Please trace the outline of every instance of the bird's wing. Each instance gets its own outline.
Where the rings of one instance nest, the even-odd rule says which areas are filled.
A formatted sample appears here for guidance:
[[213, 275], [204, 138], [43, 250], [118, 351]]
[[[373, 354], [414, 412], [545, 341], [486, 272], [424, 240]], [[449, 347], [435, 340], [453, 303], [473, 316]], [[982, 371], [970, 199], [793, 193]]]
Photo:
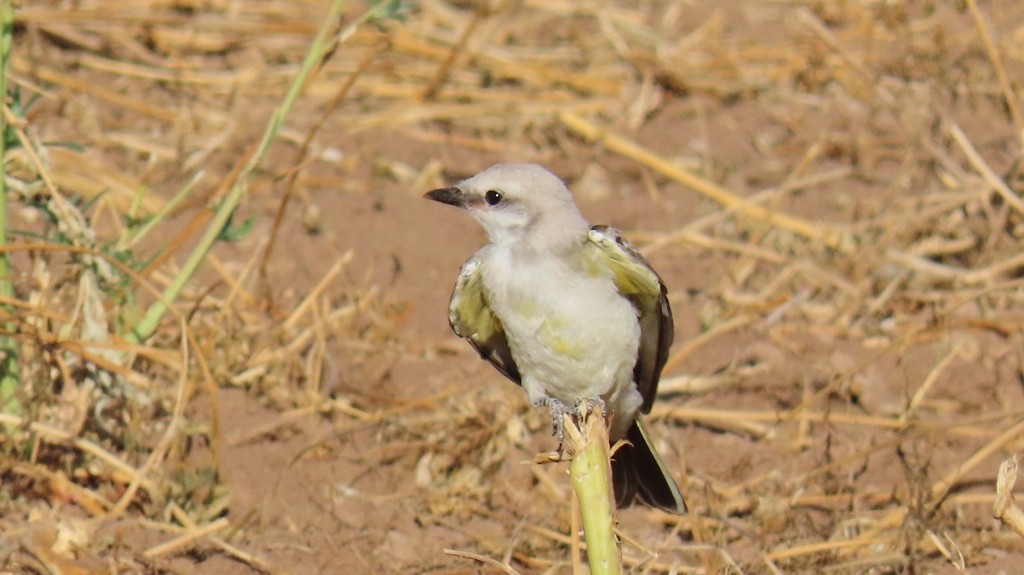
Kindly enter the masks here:
[[517, 384], [521, 384], [521, 377], [510, 350], [508, 342], [501, 323], [490, 308], [485, 296], [480, 269], [480, 261], [474, 257], [467, 261], [463, 266], [458, 277], [449, 305], [449, 321], [454, 333], [468, 340], [482, 357], [487, 360], [504, 375]]
[[648, 413], [654, 400], [661, 372], [667, 360], [674, 333], [673, 319], [665, 285], [650, 265], [616, 229], [605, 226], [593, 226], [589, 232], [588, 245], [597, 248], [588, 251], [593, 263], [609, 270], [619, 293], [631, 301], [637, 311], [641, 330], [637, 361], [634, 367], [634, 378], [643, 398], [642, 412]]

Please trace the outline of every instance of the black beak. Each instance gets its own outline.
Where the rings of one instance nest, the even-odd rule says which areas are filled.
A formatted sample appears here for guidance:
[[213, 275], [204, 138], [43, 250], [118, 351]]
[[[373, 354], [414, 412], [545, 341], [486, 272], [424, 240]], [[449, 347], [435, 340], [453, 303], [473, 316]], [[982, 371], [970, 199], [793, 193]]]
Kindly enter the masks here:
[[433, 190], [428, 192], [423, 197], [446, 204], [462, 208], [466, 207], [468, 203], [467, 196], [457, 187], [450, 187]]

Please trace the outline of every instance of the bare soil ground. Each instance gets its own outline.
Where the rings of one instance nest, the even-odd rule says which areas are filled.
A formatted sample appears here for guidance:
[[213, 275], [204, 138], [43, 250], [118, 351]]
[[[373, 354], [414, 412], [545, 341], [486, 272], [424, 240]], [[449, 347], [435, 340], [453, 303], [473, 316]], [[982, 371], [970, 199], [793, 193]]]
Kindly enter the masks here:
[[[567, 180], [588, 219], [622, 228], [666, 279], [676, 319], [676, 344], [650, 422], [691, 509], [685, 518], [633, 507], [620, 515], [626, 565], [633, 573], [1016, 573], [1024, 571], [1024, 541], [992, 516], [999, 464], [1024, 449], [1023, 110], [1024, 5], [1018, 2], [713, 2], [416, 2], [399, 18], [357, 22], [366, 5], [351, 2], [331, 33], [352, 25], [306, 82], [272, 146], [253, 172], [238, 177], [329, 13], [327, 0], [80, 0], [17, 2], [9, 83], [22, 104], [11, 112], [19, 145], [8, 155], [12, 227], [52, 234], [14, 237], [14, 270], [26, 411], [10, 420], [0, 466], [0, 548], [4, 573], [571, 573], [570, 498], [564, 465], [532, 465], [533, 455], [553, 447], [546, 418], [447, 329], [446, 304], [459, 264], [485, 241], [475, 222], [420, 195], [501, 161], [541, 162]], [[232, 222], [233, 240], [220, 243], [145, 345], [129, 346], [129, 328], [179, 271], [216, 207], [236, 183], [247, 192]], [[126, 262], [126, 286], [100, 281], [100, 307], [81, 284], [95, 272], [72, 248]], [[142, 241], [124, 245], [125, 230], [171, 206]], [[74, 205], [46, 224], [58, 195]]]

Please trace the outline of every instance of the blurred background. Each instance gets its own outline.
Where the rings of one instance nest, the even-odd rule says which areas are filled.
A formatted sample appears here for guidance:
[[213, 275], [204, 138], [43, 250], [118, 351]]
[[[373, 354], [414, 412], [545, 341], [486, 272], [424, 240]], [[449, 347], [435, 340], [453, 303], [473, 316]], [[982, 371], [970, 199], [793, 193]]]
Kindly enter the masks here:
[[460, 264], [486, 241], [474, 221], [420, 197], [501, 161], [540, 162], [566, 180], [588, 220], [621, 228], [664, 277], [676, 317], [676, 342], [649, 422], [691, 509], [685, 518], [637, 507], [619, 514], [626, 566], [634, 573], [1013, 573], [1020, 569], [1024, 542], [993, 516], [998, 466], [1024, 446], [1022, 379], [1024, 176], [1021, 165], [1024, 5], [1013, 1], [652, 1], [329, 2], [325, 0], [38, 0], [13, 3], [6, 79], [7, 271], [0, 286], [5, 338], [0, 476], [0, 555], [5, 573], [571, 573], [570, 493], [564, 465], [533, 465], [534, 454], [554, 448], [547, 417], [449, 331], [446, 304]]

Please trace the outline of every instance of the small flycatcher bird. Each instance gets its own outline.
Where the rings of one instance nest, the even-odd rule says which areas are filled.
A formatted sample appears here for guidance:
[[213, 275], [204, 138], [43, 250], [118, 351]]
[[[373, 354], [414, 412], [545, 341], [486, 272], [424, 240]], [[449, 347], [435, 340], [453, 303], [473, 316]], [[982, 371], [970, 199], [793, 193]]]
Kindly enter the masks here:
[[524, 388], [533, 404], [550, 408], [557, 428], [563, 414], [583, 400], [601, 399], [608, 413], [610, 441], [629, 440], [613, 454], [612, 471], [616, 503], [620, 508], [638, 499], [649, 505], [678, 515], [686, 512], [681, 493], [648, 439], [641, 415], [650, 411], [673, 337], [673, 321], [664, 283], [642, 256], [612, 227], [589, 225], [579, 212], [566, 185], [547, 169], [535, 164], [499, 164], [453, 186], [428, 192], [424, 197], [467, 210], [482, 226], [491, 241], [462, 266], [450, 301], [449, 320], [455, 333], [469, 341], [498, 371]]

